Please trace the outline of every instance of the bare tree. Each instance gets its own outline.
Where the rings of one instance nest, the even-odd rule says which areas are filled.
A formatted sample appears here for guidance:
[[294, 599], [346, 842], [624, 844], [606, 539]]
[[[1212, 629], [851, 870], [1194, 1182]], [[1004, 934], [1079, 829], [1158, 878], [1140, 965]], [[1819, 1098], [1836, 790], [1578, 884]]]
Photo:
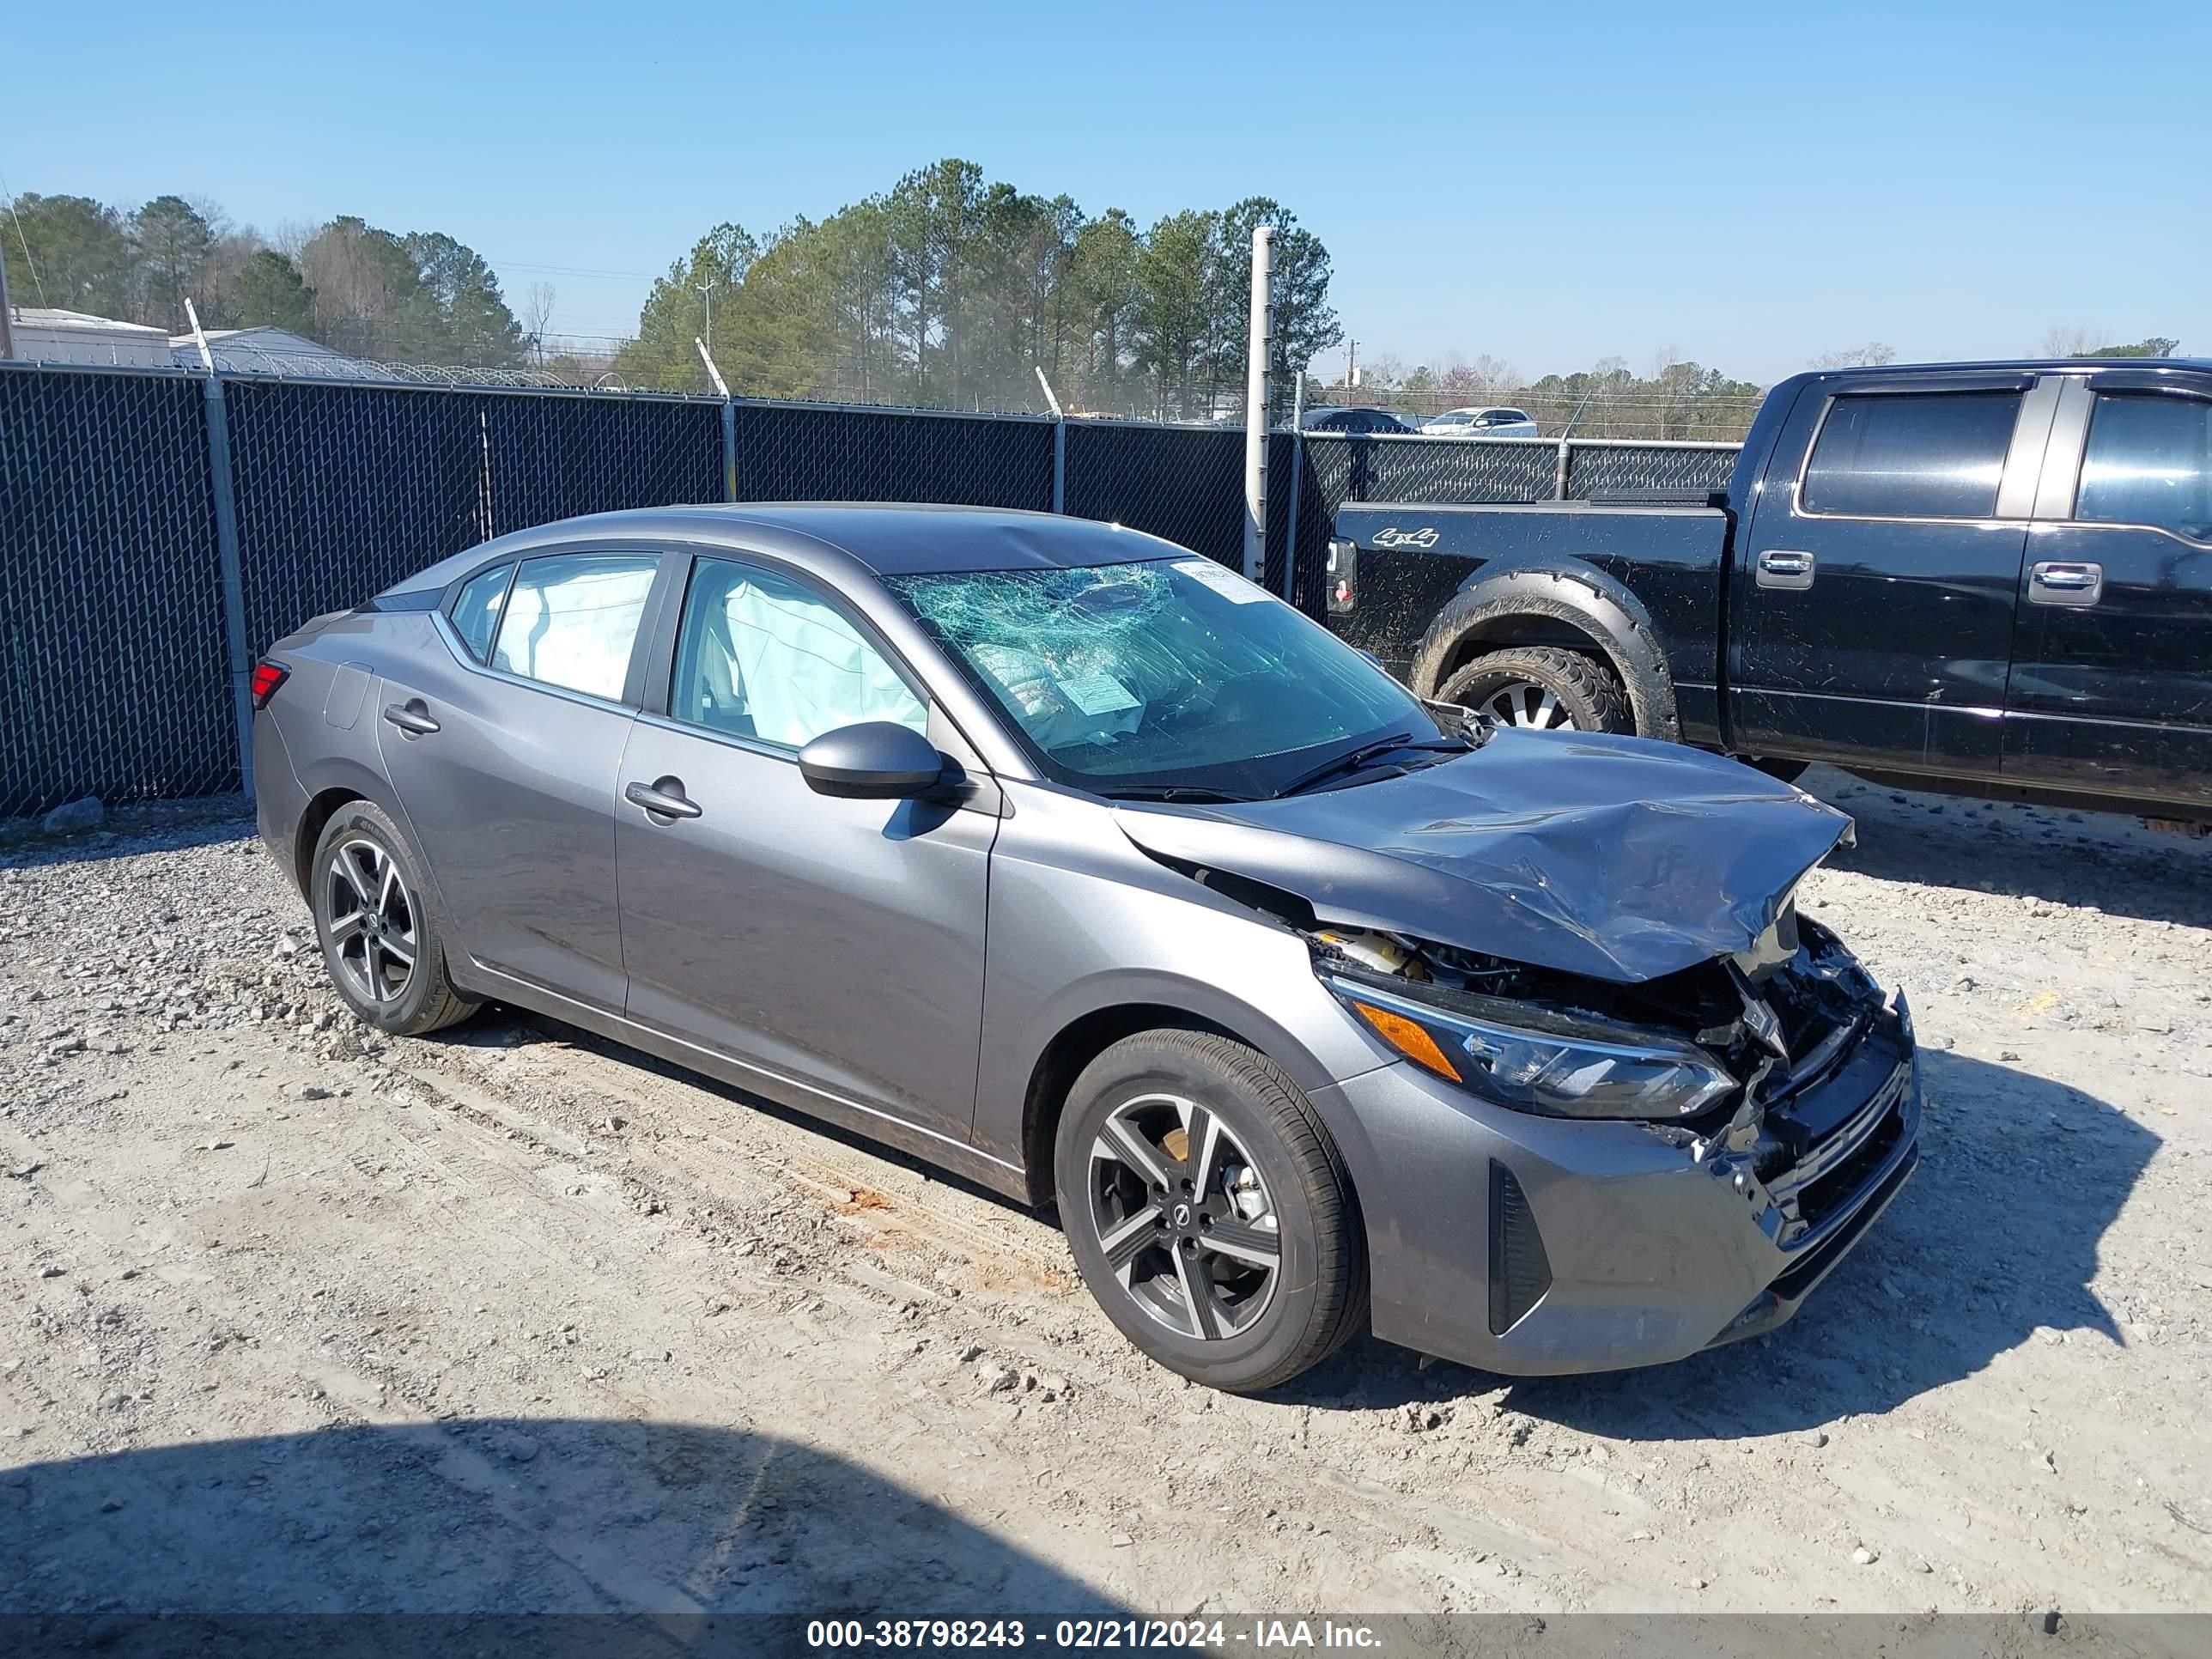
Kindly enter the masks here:
[[324, 227], [317, 222], [296, 220], [288, 220], [280, 223], [269, 240], [269, 245], [297, 267], [301, 264], [304, 250]]
[[528, 343], [541, 367], [544, 363], [545, 335], [556, 302], [556, 289], [550, 283], [540, 282], [531, 284], [525, 301], [523, 321]]
[[2084, 356], [2106, 344], [2107, 337], [2103, 331], [2078, 325], [2057, 325], [2047, 329], [2041, 342], [2041, 354], [2046, 357], [2062, 358]]
[[1870, 342], [1863, 345], [1843, 349], [1825, 353], [1810, 360], [1808, 368], [1819, 370], [1884, 365], [1894, 362], [1896, 356], [1895, 349], [1885, 343]]

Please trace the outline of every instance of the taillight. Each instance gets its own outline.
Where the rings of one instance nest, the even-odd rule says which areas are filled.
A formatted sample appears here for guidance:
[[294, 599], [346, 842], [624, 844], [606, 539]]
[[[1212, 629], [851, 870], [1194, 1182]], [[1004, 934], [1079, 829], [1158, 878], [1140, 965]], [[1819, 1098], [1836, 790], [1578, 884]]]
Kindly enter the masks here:
[[265, 708], [271, 696], [289, 677], [290, 671], [287, 665], [268, 659], [263, 659], [255, 665], [252, 678], [252, 702], [256, 711]]

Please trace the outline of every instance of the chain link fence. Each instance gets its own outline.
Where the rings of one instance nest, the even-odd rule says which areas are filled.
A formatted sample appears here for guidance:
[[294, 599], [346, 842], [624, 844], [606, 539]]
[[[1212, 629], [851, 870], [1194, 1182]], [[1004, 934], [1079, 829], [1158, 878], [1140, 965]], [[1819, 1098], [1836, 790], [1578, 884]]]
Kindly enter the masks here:
[[[498, 534], [585, 513], [696, 501], [923, 501], [1072, 514], [1144, 530], [1233, 567], [1243, 559], [1243, 434], [1241, 428], [610, 393], [432, 386], [0, 364], [0, 554], [8, 579], [0, 727], [0, 817], [34, 812], [86, 793], [112, 800], [216, 792], [240, 787], [235, 690], [253, 655], [312, 616], [354, 605], [409, 573]], [[1336, 508], [1346, 500], [1524, 501], [1723, 485], [1735, 451], [1729, 446], [1376, 438], [1271, 432], [1264, 582], [1318, 615], [1324, 547]], [[224, 614], [234, 597], [241, 624], [234, 635]]]

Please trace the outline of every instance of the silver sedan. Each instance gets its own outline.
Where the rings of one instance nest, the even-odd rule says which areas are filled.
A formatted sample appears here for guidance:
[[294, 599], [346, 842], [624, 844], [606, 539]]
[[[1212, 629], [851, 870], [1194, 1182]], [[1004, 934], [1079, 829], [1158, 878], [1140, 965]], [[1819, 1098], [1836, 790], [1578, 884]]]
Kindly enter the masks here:
[[1279, 1385], [1360, 1331], [1506, 1374], [1576, 1371], [1663, 1362], [1778, 1324], [1853, 1244], [1915, 1165], [1919, 1106], [1909, 1023], [1833, 937], [1794, 913], [1795, 884], [1849, 832], [1846, 818], [1729, 760], [1635, 738], [1513, 730], [1418, 699], [1307, 617], [1224, 568], [1140, 532], [1073, 519], [966, 509], [802, 506], [657, 509], [557, 523], [487, 543], [280, 641], [256, 671], [255, 766], [262, 836], [307, 898], [333, 981], [359, 1018], [393, 1035], [427, 1035], [494, 1000], [568, 1021], [885, 1141], [1060, 1218], [1087, 1285], [1122, 1332], [1164, 1365], [1225, 1389]]

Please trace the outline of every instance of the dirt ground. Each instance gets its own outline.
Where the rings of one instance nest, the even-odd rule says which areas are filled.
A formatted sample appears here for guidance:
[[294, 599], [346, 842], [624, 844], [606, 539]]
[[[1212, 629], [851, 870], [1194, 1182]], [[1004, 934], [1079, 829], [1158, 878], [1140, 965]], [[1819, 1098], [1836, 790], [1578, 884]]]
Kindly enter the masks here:
[[101, 833], [0, 848], [0, 1613], [270, 1609], [1036, 1610], [2212, 1610], [2212, 842], [2151, 835], [2131, 822], [1899, 794], [1824, 771], [1806, 781], [1860, 818], [1860, 846], [1811, 880], [1805, 902], [1911, 999], [1927, 1056], [1926, 1164], [1888, 1216], [1788, 1328], [1668, 1369], [1516, 1383], [1364, 1340], [1272, 1400], [1219, 1397], [1148, 1366], [1092, 1308], [1049, 1221], [562, 1025], [495, 1009], [431, 1041], [366, 1041], [326, 989], [305, 914], [231, 802], [113, 814]]

